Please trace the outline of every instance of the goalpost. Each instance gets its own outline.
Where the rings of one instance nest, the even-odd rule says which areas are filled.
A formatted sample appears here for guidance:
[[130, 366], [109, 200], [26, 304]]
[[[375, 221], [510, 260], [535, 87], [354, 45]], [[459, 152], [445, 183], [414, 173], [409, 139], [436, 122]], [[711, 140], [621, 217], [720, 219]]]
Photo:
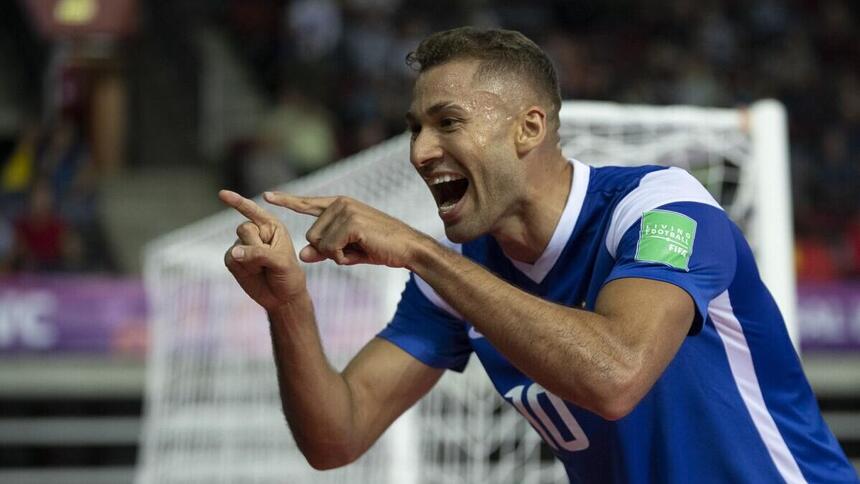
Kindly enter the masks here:
[[[313, 471], [298, 451], [282, 417], [265, 313], [243, 293], [223, 265], [223, 254], [233, 242], [240, 215], [226, 211], [156, 240], [145, 251], [144, 277], [151, 308], [151, 333], [143, 433], [137, 483], [408, 483], [547, 483], [564, 481], [564, 470], [542, 448], [537, 432], [498, 396], [475, 357], [463, 375], [447, 373], [432, 392], [394, 424], [363, 458], [345, 468], [323, 472]], [[797, 346], [792, 230], [785, 114], [780, 103], [767, 99], [742, 110], [687, 107], [628, 106], [609, 103], [569, 102], [562, 106], [560, 130], [564, 154], [592, 165], [660, 164], [681, 166], [697, 176], [742, 228], [752, 244], [762, 275], [778, 302]], [[324, 346], [332, 364], [340, 368], [390, 319], [408, 274], [404, 271], [370, 266], [342, 267], [326, 262], [305, 266]], [[431, 194], [408, 161], [408, 138], [404, 134], [279, 189], [298, 194], [347, 195], [374, 206], [437, 238], [444, 235]], [[300, 247], [312, 218], [281, 211], [280, 215]]]

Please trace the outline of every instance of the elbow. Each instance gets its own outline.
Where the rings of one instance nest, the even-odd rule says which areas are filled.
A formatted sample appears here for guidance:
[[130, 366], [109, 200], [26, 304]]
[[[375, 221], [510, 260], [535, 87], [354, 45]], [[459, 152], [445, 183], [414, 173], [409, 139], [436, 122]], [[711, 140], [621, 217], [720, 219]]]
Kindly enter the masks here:
[[635, 373], [631, 373], [615, 380], [604, 384], [596, 393], [591, 410], [606, 420], [617, 421], [629, 415], [637, 406], [647, 391], [642, 389], [641, 380]]
[[322, 471], [329, 470], [345, 466], [355, 461], [361, 454], [352, 450], [347, 446], [330, 443], [323, 445], [306, 445], [299, 444], [299, 448], [310, 466], [316, 470]]
[[616, 396], [600, 403], [598, 407], [593, 410], [604, 419], [610, 421], [616, 421], [622, 419], [632, 412], [638, 403], [638, 401], [630, 398], [626, 398], [622, 396]]
[[318, 456], [306, 454], [305, 457], [312, 468], [319, 471], [323, 471], [335, 469], [347, 465], [353, 461], [339, 458], [333, 458], [329, 456]]

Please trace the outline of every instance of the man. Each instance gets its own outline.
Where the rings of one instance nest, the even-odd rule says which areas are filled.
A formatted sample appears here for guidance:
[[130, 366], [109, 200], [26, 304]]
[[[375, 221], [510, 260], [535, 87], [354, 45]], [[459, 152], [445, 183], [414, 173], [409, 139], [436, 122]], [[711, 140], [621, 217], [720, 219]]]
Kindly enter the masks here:
[[439, 243], [381, 212], [351, 199], [265, 194], [266, 201], [317, 218], [298, 257], [306, 263], [329, 259], [344, 265], [365, 263], [408, 268], [412, 274], [391, 324], [361, 350], [341, 374], [331, 368], [322, 351], [304, 276], [285, 228], [264, 209], [234, 193], [221, 191], [222, 200], [251, 219], [237, 229], [239, 240], [227, 251], [225, 262], [245, 291], [269, 312], [284, 412], [301, 451], [316, 469], [345, 465], [360, 456], [401, 413], [431, 389], [445, 369], [462, 370], [474, 350], [500, 394], [523, 414], [555, 452], [574, 482], [856, 482], [856, 475], [822, 419], [774, 301], [760, 281], [751, 252], [740, 233], [707, 191], [683, 170], [663, 167], [595, 168], [561, 156], [558, 134], [560, 98], [553, 65], [535, 44], [516, 32], [462, 28], [428, 36], [407, 59], [420, 70], [407, 120], [412, 135], [410, 159], [435, 198], [450, 243]]

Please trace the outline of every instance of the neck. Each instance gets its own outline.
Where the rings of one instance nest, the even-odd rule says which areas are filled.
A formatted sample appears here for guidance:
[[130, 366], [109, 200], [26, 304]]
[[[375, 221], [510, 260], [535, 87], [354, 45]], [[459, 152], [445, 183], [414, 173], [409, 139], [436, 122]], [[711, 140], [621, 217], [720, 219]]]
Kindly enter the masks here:
[[559, 153], [555, 159], [537, 162], [546, 169], [538, 171], [528, 179], [529, 188], [527, 196], [512, 215], [503, 220], [492, 234], [506, 255], [511, 259], [532, 264], [543, 254], [560, 220], [570, 192], [573, 173], [573, 165]]

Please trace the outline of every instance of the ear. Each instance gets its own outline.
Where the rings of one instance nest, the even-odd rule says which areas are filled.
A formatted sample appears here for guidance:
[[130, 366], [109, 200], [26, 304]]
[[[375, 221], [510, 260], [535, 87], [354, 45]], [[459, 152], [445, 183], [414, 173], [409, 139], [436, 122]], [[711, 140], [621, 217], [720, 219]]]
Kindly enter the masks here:
[[545, 139], [547, 132], [547, 125], [546, 114], [544, 110], [538, 106], [530, 106], [521, 113], [515, 141], [518, 154], [521, 156], [525, 155], [540, 145]]

